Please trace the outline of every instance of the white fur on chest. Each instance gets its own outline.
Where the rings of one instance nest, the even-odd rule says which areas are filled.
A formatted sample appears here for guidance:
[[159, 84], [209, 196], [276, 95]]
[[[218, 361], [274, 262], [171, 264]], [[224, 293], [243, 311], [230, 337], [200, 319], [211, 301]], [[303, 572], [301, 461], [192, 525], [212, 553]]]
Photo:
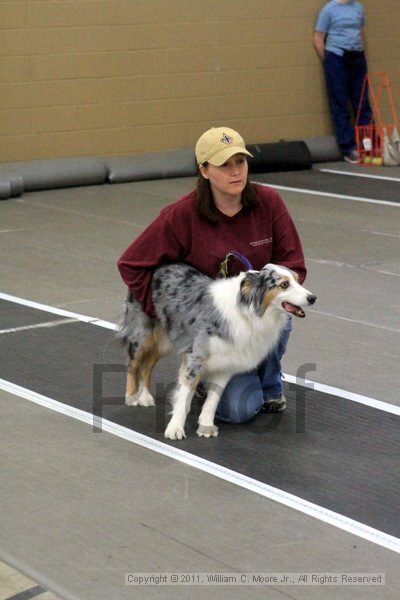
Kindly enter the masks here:
[[222, 317], [229, 322], [232, 340], [227, 341], [215, 336], [210, 338], [209, 350], [210, 354], [207, 363], [207, 369], [215, 371], [223, 370], [238, 373], [254, 369], [267, 355], [276, 344], [287, 319], [285, 314], [275, 310], [269, 310], [261, 317], [251, 313], [250, 311], [242, 313], [238, 308], [238, 297], [241, 279], [236, 278], [222, 282], [215, 282], [212, 288], [214, 301]]

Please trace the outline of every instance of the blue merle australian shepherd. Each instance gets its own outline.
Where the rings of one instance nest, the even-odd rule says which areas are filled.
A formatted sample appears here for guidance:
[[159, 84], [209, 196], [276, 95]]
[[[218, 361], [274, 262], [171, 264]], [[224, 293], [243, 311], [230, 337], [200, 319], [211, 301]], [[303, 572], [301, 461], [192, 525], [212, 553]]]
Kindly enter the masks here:
[[172, 400], [172, 416], [165, 432], [165, 437], [176, 441], [185, 437], [185, 422], [197, 384], [203, 380], [208, 393], [199, 416], [197, 434], [204, 437], [216, 437], [219, 429], [214, 425], [215, 412], [223, 390], [233, 375], [256, 368], [275, 345], [286, 322], [288, 313], [300, 317], [305, 317], [303, 307], [314, 304], [317, 297], [297, 283], [297, 274], [285, 267], [268, 264], [259, 271], [250, 270], [232, 278], [212, 280], [187, 264], [172, 264], [157, 268], [152, 279], [152, 293], [157, 319], [148, 317], [137, 301], [128, 301], [120, 334], [127, 346], [129, 357], [127, 379], [126, 404], [132, 406], [152, 406], [156, 403], [150, 392], [150, 381], [152, 370], [159, 358], [174, 350], [182, 355], [178, 381]]

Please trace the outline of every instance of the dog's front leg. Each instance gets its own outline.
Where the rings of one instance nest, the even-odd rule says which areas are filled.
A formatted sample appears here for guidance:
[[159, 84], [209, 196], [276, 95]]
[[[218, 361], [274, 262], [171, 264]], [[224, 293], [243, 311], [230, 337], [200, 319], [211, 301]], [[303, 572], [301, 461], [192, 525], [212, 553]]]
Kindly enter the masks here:
[[180, 368], [178, 381], [178, 385], [174, 393], [172, 403], [173, 407], [172, 416], [165, 432], [165, 437], [173, 440], [177, 439], [180, 440], [186, 437], [184, 429], [186, 417], [190, 410], [192, 400], [199, 377], [198, 372], [202, 363], [193, 365], [193, 356], [184, 355]]
[[214, 423], [215, 413], [222, 394], [231, 376], [226, 374], [214, 374], [208, 378], [206, 384], [208, 391], [198, 422], [199, 426], [197, 430], [197, 435], [200, 437], [214, 437], [218, 436], [218, 428]]
[[184, 427], [187, 415], [190, 410], [192, 399], [203, 372], [206, 353], [208, 346], [208, 337], [201, 333], [195, 338], [193, 345], [192, 350], [184, 354], [179, 372], [179, 385], [175, 392], [173, 403], [172, 417], [165, 432], [165, 437], [172, 439], [182, 439], [185, 437]]
[[173, 406], [172, 417], [165, 431], [165, 437], [174, 440], [181, 440], [186, 437], [184, 429], [187, 414], [190, 410], [191, 402], [194, 394], [195, 388], [188, 383], [180, 382], [174, 394], [172, 402]]

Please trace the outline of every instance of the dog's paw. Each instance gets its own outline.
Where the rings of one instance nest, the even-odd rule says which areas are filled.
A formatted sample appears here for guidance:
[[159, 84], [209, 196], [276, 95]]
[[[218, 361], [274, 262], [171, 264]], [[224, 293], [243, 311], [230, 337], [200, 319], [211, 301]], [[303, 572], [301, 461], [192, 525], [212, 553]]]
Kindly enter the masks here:
[[173, 440], [181, 440], [186, 437], [185, 432], [183, 427], [174, 423], [170, 422], [167, 427], [164, 434], [165, 438]]
[[137, 406], [138, 404], [137, 394], [133, 395], [126, 395], [125, 398], [125, 404], [128, 406]]
[[148, 391], [144, 390], [144, 391], [138, 393], [134, 395], [125, 395], [125, 404], [128, 406], [141, 406], [146, 407], [155, 406], [155, 401], [152, 395]]
[[137, 397], [137, 405], [145, 407], [154, 406], [155, 406], [155, 400], [154, 398], [148, 390], [143, 390]]
[[208, 438], [213, 437], [217, 437], [219, 432], [218, 427], [214, 425], [208, 426], [203, 425], [199, 425], [199, 426], [197, 430], [197, 435], [200, 437], [204, 437]]

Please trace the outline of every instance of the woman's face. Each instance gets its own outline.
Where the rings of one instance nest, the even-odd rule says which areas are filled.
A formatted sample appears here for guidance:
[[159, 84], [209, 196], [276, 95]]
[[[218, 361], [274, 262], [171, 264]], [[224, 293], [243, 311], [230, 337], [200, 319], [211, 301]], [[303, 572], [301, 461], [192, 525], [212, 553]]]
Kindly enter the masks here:
[[208, 166], [200, 165], [200, 171], [203, 177], [209, 180], [214, 195], [218, 193], [229, 196], [240, 196], [246, 186], [248, 174], [248, 164], [244, 154], [236, 154], [231, 157], [221, 166], [215, 166], [209, 163]]

